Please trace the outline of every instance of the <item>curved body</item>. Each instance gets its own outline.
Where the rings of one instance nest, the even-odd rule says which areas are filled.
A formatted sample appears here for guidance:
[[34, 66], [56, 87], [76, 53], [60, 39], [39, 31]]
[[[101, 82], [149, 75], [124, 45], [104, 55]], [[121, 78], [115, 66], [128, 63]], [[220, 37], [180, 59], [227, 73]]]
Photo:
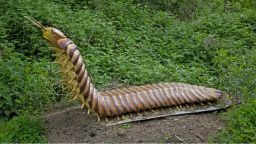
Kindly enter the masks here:
[[173, 106], [198, 103], [210, 101], [214, 101], [220, 98], [222, 94], [219, 90], [204, 87], [181, 83], [165, 83], [146, 85], [120, 89], [98, 92], [94, 87], [89, 76], [82, 58], [76, 46], [69, 38], [59, 39], [58, 44], [60, 48], [64, 51], [68, 61], [70, 61], [70, 64], [62, 64], [63, 70], [70, 69], [74, 69], [66, 73], [65, 77], [68, 81], [72, 81], [73, 85], [72, 89], [78, 89], [79, 92], [77, 93], [80, 97], [81, 101], [84, 102], [88, 109], [91, 109], [92, 111], [97, 113], [100, 117], [105, 116], [117, 116], [121, 115], [125, 113], [134, 112], [138, 112], [150, 109], [162, 107]]
[[167, 83], [153, 84], [113, 90], [98, 92], [92, 83], [85, 66], [84, 61], [76, 45], [69, 39], [60, 31], [52, 27], [44, 27], [38, 22], [34, 19], [30, 17], [25, 17], [37, 26], [42, 29], [43, 33], [43, 37], [52, 45], [56, 53], [56, 61], [60, 64], [61, 68], [62, 76], [64, 80], [65, 84], [75, 96], [74, 99], [79, 99], [82, 103], [82, 107], [86, 106], [88, 110], [96, 113], [98, 117], [109, 117], [122, 115], [123, 113], [138, 112], [161, 107], [178, 106], [186, 104], [192, 104], [218, 100], [222, 95], [221, 91], [212, 88], [208, 88], [200, 86], [180, 83]]

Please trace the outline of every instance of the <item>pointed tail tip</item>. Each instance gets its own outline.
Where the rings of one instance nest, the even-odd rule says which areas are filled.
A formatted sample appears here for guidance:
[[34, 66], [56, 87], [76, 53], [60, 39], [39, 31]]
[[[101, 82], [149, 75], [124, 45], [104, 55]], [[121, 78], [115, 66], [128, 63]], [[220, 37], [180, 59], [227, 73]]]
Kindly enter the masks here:
[[223, 95], [222, 91], [218, 90], [215, 91], [217, 98], [219, 98]]

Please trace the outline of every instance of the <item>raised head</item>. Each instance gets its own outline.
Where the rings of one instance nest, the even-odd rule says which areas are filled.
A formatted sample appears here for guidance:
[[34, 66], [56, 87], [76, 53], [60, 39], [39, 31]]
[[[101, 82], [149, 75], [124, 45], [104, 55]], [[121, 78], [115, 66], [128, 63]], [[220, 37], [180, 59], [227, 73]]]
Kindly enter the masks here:
[[67, 37], [59, 30], [53, 27], [47, 27], [43, 26], [43, 25], [33, 18], [31, 17], [25, 16], [25, 18], [27, 18], [29, 20], [35, 25], [41, 29], [43, 33], [43, 37], [48, 40], [49, 43], [53, 46], [59, 47], [58, 42], [61, 38], [62, 39]]

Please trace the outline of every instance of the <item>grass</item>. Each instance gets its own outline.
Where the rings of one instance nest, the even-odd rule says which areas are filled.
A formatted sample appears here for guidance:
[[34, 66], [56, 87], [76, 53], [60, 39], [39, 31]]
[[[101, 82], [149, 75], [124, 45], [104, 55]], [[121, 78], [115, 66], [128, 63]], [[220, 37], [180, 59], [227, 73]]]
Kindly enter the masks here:
[[[61, 78], [53, 72], [57, 71], [57, 66], [50, 63], [54, 58], [42, 37], [39, 30], [33, 27], [30, 22], [24, 19], [23, 15], [32, 16], [44, 24], [56, 27], [69, 36], [78, 46], [83, 56], [86, 60], [87, 68], [90, 73], [97, 88], [103, 89], [113, 84], [119, 87], [126, 85], [138, 85], [162, 82], [181, 82], [218, 88], [226, 92], [230, 95], [242, 101], [242, 105], [234, 108], [222, 116], [227, 120], [228, 126], [226, 130], [220, 134], [220, 142], [230, 141], [235, 142], [255, 142], [255, 123], [247, 122], [253, 119], [256, 91], [255, 87], [256, 79], [255, 71], [256, 67], [256, 53], [255, 49], [256, 29], [256, 19], [255, 8], [252, 0], [238, 1], [233, 1], [228, 4], [225, 13], [223, 0], [209, 1], [193, 1], [189, 4], [186, 0], [178, 1], [166, 0], [162, 1], [142, 0], [144, 1], [130, 0], [107, 1], [97, 0], [90, 0], [86, 1], [74, 0], [53, 1], [49, 0], [43, 1], [22, 0], [18, 1], [11, 0], [0, 2], [1, 7], [0, 12], [5, 14], [0, 15], [0, 116], [7, 120], [16, 115], [20, 115], [22, 120], [23, 113], [41, 114], [55, 103], [66, 101], [60, 94], [67, 94], [58, 82]], [[6, 129], [7, 133], [12, 133], [14, 129]], [[23, 121], [18, 121], [19, 117], [14, 120], [20, 123]], [[11, 120], [9, 125], [16, 124]], [[23, 129], [25, 134], [28, 129]], [[242, 130], [237, 126], [243, 126]]]
[[131, 123], [125, 123], [127, 124], [123, 124], [118, 127], [125, 130], [132, 128], [133, 126], [133, 124]]
[[169, 134], [165, 134], [161, 137], [163, 138], [160, 138], [159, 143], [163, 144], [164, 143], [170, 143], [171, 139], [170, 141], [171, 137]]

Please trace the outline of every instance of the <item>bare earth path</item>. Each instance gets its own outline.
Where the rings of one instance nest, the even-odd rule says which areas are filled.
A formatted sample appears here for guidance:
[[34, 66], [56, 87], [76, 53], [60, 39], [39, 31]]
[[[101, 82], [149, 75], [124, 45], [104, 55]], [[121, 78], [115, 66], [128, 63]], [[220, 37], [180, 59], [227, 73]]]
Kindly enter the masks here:
[[195, 115], [185, 115], [181, 116], [169, 117], [141, 122], [137, 122], [115, 126], [108, 126], [108, 127], [101, 125], [96, 122], [96, 117], [87, 114], [85, 110], [78, 109], [74, 108], [69, 109], [58, 113], [51, 113], [45, 117], [46, 132], [49, 142], [82, 142], [93, 143], [97, 142], [114, 143], [119, 143], [124, 142], [129, 143], [152, 142], [160, 143], [169, 142], [173, 142], [180, 143], [185, 142], [189, 143], [193, 142], [197, 143], [202, 142], [207, 142], [209, 136], [215, 135], [217, 131], [221, 129], [225, 126], [224, 122], [219, 118], [218, 114], [214, 113], [201, 114]]

